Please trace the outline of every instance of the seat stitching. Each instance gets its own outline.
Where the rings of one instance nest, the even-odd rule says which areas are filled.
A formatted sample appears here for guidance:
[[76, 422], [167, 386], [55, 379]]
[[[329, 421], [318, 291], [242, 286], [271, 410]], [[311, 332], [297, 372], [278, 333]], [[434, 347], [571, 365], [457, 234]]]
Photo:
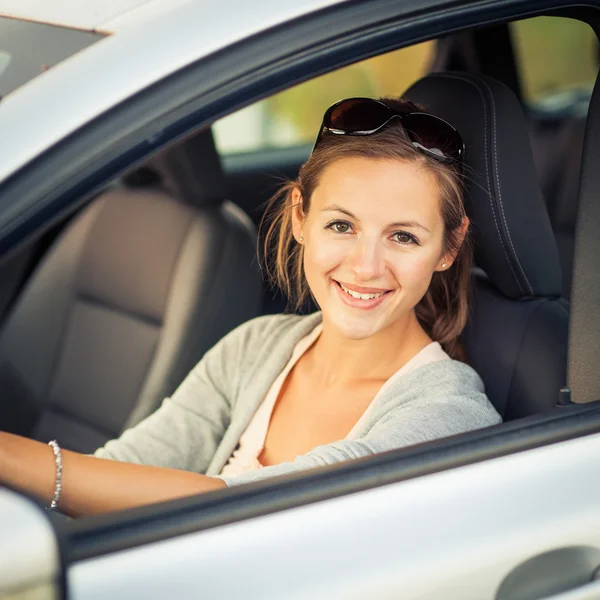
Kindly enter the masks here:
[[124, 308], [114, 303], [97, 298], [83, 292], [79, 292], [75, 297], [75, 300], [104, 310], [113, 313], [117, 313], [119, 316], [127, 318], [155, 328], [160, 329], [164, 326], [164, 319], [158, 319], [154, 317], [146, 315], [140, 312]]
[[504, 211], [498, 165], [497, 152], [496, 133], [497, 129], [496, 120], [495, 101], [491, 89], [486, 81], [482, 79], [482, 83], [485, 85], [489, 92], [492, 106], [493, 124], [493, 135], [494, 139], [493, 148], [494, 152], [495, 174], [498, 181], [498, 199], [501, 212], [508, 238], [511, 247], [519, 268], [528, 287], [531, 295], [535, 295], [532, 287], [520, 262], [518, 254], [513, 244], [509, 228]]
[[484, 95], [479, 86], [473, 81], [463, 77], [453, 74], [439, 74], [435, 77], [460, 80], [472, 85], [478, 92], [482, 101], [484, 112], [484, 147], [486, 160], [485, 161], [489, 201], [492, 214], [498, 237], [509, 267], [518, 286], [520, 291], [523, 292], [521, 284], [515, 272], [509, 257], [503, 240], [500, 231], [494, 208], [492, 197], [491, 186], [488, 163], [487, 130], [487, 109]]

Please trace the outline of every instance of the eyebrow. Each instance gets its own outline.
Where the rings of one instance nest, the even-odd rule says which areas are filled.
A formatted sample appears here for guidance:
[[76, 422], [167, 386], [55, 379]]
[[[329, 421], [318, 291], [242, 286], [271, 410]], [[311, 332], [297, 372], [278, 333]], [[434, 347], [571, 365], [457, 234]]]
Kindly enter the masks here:
[[[401, 222], [396, 222], [388, 224], [388, 228], [399, 227], [407, 227], [420, 228], [429, 233], [432, 233], [428, 228], [421, 224], [415, 221], [405, 221]], [[322, 209], [323, 212], [334, 211], [340, 212], [356, 220], [359, 220], [354, 214], [347, 210], [337, 205], [328, 205]]]

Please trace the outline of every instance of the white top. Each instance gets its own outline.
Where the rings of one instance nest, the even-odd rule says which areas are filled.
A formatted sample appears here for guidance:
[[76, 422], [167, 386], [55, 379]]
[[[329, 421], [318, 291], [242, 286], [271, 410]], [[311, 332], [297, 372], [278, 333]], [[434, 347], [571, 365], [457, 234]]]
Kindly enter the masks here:
[[[264, 468], [258, 459], [264, 448], [264, 445], [274, 407], [286, 377], [300, 358], [318, 338], [322, 330], [322, 323], [319, 323], [310, 333], [298, 341], [294, 348], [290, 359], [280, 374], [274, 381], [257, 411], [245, 431], [240, 438], [238, 446], [231, 456], [228, 462], [223, 468], [220, 475], [229, 477]], [[390, 377], [379, 390], [365, 411], [345, 439], [350, 440], [355, 438], [363, 423], [368, 417], [376, 400], [392, 385], [399, 379], [417, 368], [436, 361], [451, 359], [437, 342], [432, 342], [424, 348]]]

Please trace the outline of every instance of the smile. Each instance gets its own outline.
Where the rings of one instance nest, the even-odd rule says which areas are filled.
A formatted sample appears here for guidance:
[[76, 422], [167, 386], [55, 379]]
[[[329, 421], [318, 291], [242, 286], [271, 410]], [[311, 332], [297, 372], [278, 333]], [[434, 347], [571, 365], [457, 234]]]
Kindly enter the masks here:
[[375, 290], [367, 288], [363, 288], [359, 291], [351, 288], [335, 280], [331, 280], [335, 285], [342, 300], [346, 305], [356, 308], [367, 309], [371, 309], [380, 305], [390, 294], [394, 290]]
[[340, 287], [348, 294], [354, 298], [365, 300], [368, 300], [380, 297], [388, 291], [384, 291], [376, 293], [369, 293], [371, 294], [364, 293], [360, 293], [346, 287], [343, 284], [339, 283]]

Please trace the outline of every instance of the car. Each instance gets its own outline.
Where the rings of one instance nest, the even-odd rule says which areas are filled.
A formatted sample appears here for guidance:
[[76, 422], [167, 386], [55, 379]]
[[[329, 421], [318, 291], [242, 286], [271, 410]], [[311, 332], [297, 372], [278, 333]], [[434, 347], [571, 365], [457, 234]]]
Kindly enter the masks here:
[[[471, 176], [469, 212], [475, 227], [474, 307], [465, 340], [471, 357], [504, 424], [307, 472], [108, 515], [66, 521], [46, 512], [36, 499], [0, 487], [0, 598], [41, 597], [83, 600], [98, 598], [324, 598], [567, 599], [600, 597], [600, 379], [597, 366], [600, 335], [600, 290], [597, 265], [599, 209], [595, 201], [600, 91], [592, 92], [587, 120], [580, 110], [595, 82], [600, 1], [550, 0], [301, 0], [248, 2], [203, 0], [64, 3], [60, 8], [47, 3], [0, 1], [0, 132], [0, 271], [3, 327], [0, 333], [0, 429], [27, 430], [40, 440], [60, 430], [73, 448], [90, 451], [96, 443], [155, 409], [157, 394], [176, 384], [178, 360], [197, 360], [206, 349], [198, 346], [161, 371], [161, 383], [146, 394], [129, 393], [127, 407], [102, 405], [103, 393], [120, 382], [72, 366], [97, 347], [93, 334], [147, 340], [145, 365], [154, 351], [166, 304], [130, 306], [130, 277], [121, 275], [98, 291], [98, 278], [72, 264], [79, 234], [100, 210], [116, 210], [107, 231], [121, 227], [156, 269], [165, 252], [153, 250], [169, 222], [208, 222], [199, 240], [227, 224], [240, 243], [237, 264], [249, 295], [223, 293], [216, 303], [221, 312], [207, 324], [232, 329], [234, 308], [239, 320], [285, 308], [285, 299], [257, 286], [253, 227], [278, 175], [293, 177], [311, 149], [301, 125], [283, 119], [275, 94], [389, 52], [413, 49], [427, 41], [432, 54], [400, 88], [463, 131]], [[55, 331], [62, 318], [46, 312], [60, 305], [81, 316], [63, 297], [74, 281], [64, 273], [87, 277], [80, 299], [91, 311], [110, 300], [154, 330], [96, 325], [78, 328], [77, 343]], [[551, 19], [544, 53], [554, 57], [550, 74], [564, 73], [565, 87], [584, 91], [563, 94], [545, 79], [530, 83], [547, 59], [530, 71], [517, 51], [535, 19]], [[206, 180], [199, 185], [184, 165], [194, 155], [198, 171], [205, 163], [206, 136], [213, 128], [232, 202], [223, 205], [225, 191], [218, 187], [219, 209], [204, 210]], [[166, 195], [184, 203], [170, 221], [160, 211], [159, 226], [140, 237], [147, 211], [164, 209]], [[109, 239], [89, 261], [107, 252], [129, 272], [129, 248]], [[561, 44], [560, 31], [573, 21], [578, 42], [591, 42], [578, 56]], [[124, 193], [137, 209], [124, 220], [118, 200]], [[574, 279], [567, 290], [560, 283], [561, 262]], [[175, 291], [191, 286], [195, 265]], [[271, 114], [286, 134], [274, 139]], [[295, 107], [311, 96], [291, 95]], [[83, 406], [76, 426], [68, 419]], [[350, 85], [351, 94], [372, 75]], [[138, 385], [148, 376], [139, 364]], [[201, 196], [203, 206], [184, 201]]]

